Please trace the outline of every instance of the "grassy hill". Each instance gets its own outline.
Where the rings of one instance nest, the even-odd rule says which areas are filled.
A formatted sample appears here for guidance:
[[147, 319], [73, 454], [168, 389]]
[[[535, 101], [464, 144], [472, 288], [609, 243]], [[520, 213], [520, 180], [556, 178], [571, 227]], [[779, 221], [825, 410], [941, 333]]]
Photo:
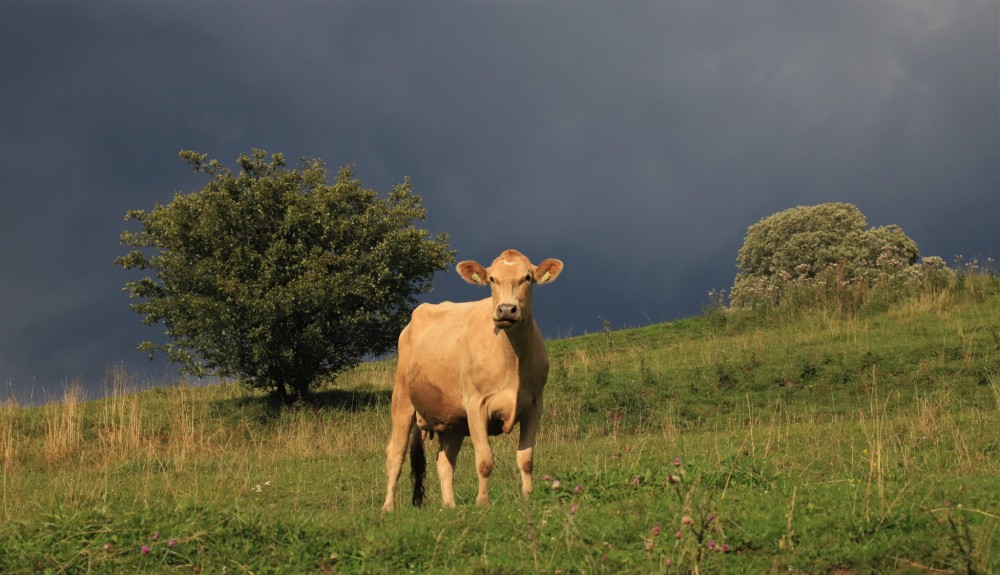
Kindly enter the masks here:
[[536, 492], [522, 503], [514, 457], [517, 435], [493, 439], [498, 462], [491, 483], [492, 507], [477, 508], [472, 446], [466, 441], [456, 472], [457, 509], [441, 510], [431, 464], [428, 506], [381, 515], [393, 363], [365, 364], [320, 392], [316, 405], [280, 410], [234, 383], [200, 387], [182, 384], [137, 393], [127, 373], [113, 374], [109, 398], [89, 402], [69, 388], [62, 402], [38, 407], [0, 406], [0, 573], [208, 572], [213, 573], [837, 573], [1000, 573], [1000, 291], [996, 277], [982, 277], [951, 290], [921, 293], [875, 310], [847, 313], [816, 307], [763, 312], [729, 312], [718, 308], [682, 321], [549, 342], [552, 365], [536, 461]]

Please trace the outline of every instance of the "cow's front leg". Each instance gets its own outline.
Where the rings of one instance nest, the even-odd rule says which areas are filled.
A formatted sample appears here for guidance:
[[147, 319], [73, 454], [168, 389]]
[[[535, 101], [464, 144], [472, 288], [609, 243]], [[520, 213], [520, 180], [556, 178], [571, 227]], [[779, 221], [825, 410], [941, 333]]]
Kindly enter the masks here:
[[521, 414], [520, 434], [516, 459], [522, 481], [522, 496], [527, 499], [533, 488], [532, 474], [533, 470], [533, 451], [539, 427], [540, 418], [542, 411], [542, 400], [539, 395], [531, 406]]
[[494, 465], [494, 458], [489, 440], [487, 428], [487, 416], [485, 407], [478, 406], [473, 409], [467, 410], [470, 436], [475, 451], [476, 467], [479, 483], [477, 498], [477, 505], [489, 505], [488, 488], [488, 479], [492, 472]]

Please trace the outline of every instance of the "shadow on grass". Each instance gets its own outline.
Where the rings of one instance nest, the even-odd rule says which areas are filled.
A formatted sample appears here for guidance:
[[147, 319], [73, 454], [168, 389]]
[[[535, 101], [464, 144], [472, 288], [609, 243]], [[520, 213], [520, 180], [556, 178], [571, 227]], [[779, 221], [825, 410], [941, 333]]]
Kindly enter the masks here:
[[371, 411], [382, 405], [388, 406], [391, 401], [392, 389], [357, 389], [347, 390], [331, 389], [313, 393], [305, 404], [308, 408], [309, 406], [324, 410], [331, 410], [346, 411], [354, 413], [359, 412]]
[[276, 420], [286, 413], [302, 410], [310, 410], [317, 413], [331, 411], [358, 413], [374, 411], [381, 406], [390, 406], [392, 389], [327, 389], [311, 393], [308, 400], [288, 404], [275, 394], [261, 395], [252, 395], [216, 401], [216, 407], [223, 413], [228, 413], [237, 419], [249, 416], [262, 422]]

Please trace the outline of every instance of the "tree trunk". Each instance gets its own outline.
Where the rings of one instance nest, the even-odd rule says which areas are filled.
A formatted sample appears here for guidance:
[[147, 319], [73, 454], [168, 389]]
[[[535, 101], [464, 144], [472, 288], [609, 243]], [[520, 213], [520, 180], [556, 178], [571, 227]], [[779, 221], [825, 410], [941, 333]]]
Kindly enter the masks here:
[[284, 382], [277, 380], [274, 384], [273, 393], [282, 405], [288, 405], [292, 403], [292, 399], [289, 395]]
[[295, 400], [300, 400], [306, 402], [310, 401], [309, 386], [309, 380], [304, 378], [297, 378], [292, 384], [293, 391], [295, 395]]

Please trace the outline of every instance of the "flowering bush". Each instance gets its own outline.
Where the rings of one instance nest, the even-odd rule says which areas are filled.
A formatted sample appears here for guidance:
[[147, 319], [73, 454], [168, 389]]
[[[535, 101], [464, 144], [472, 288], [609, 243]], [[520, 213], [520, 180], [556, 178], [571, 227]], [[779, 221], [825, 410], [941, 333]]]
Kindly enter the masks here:
[[[860, 311], [882, 311], [909, 298], [930, 296], [929, 302], [943, 302], [958, 294], [980, 301], [1000, 294], [1000, 283], [995, 259], [991, 257], [966, 259], [958, 255], [950, 268], [941, 257], [930, 256], [910, 265], [896, 246], [887, 245], [877, 254], [870, 267], [857, 269], [852, 273], [843, 263], [832, 263], [817, 271], [811, 264], [798, 264], [791, 272], [781, 271], [769, 277], [738, 278], [739, 285], [730, 296], [730, 308], [725, 305], [725, 290], [709, 292], [710, 305], [704, 306], [703, 315], [720, 326], [738, 325], [740, 318], [756, 317], [761, 313], [780, 316], [806, 309], [818, 309], [848, 314]], [[731, 314], [735, 310], [751, 311], [750, 314]]]
[[924, 264], [918, 264], [919, 254], [916, 243], [897, 226], [868, 228], [864, 215], [853, 204], [831, 203], [808, 207], [799, 207], [774, 214], [749, 227], [736, 261], [740, 269], [731, 292], [731, 305], [741, 308], [768, 307], [789, 304], [798, 307], [818, 304], [834, 306], [838, 309], [852, 311], [864, 303], [870, 291], [876, 287], [899, 291], [921, 286], [928, 282], [940, 288], [948, 284], [948, 269], [941, 258], [926, 258]]

